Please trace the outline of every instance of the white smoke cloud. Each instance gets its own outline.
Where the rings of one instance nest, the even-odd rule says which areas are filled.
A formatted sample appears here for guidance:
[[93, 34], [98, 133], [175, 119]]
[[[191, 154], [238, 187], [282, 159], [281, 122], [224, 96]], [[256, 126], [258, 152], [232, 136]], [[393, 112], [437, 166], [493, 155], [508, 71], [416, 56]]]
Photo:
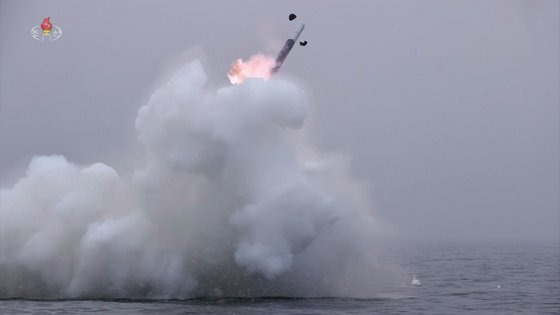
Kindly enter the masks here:
[[147, 104], [139, 110], [135, 123], [139, 140], [146, 150], [145, 164], [137, 167], [132, 177], [121, 176], [109, 166], [99, 163], [86, 167], [75, 166], [60, 156], [37, 157], [32, 160], [26, 175], [10, 189], [2, 190], [0, 197], [0, 296], [47, 297], [125, 297], [180, 298], [204, 295], [251, 296], [260, 295], [337, 296], [367, 296], [373, 294], [381, 277], [374, 249], [382, 227], [372, 215], [370, 204], [361, 184], [351, 178], [347, 159], [341, 155], [323, 155], [307, 145], [302, 130], [306, 114], [306, 99], [303, 90], [289, 81], [279, 80], [246, 79], [244, 83], [213, 90], [205, 88], [206, 76], [200, 62], [194, 60], [180, 68], [152, 94]]

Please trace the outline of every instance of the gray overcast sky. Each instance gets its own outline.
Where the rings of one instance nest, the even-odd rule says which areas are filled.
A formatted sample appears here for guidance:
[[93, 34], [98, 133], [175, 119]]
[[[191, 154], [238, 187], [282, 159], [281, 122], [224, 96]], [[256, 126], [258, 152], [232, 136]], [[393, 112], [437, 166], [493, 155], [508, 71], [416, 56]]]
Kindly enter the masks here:
[[[216, 1], [28, 1], [2, 0], [0, 6], [0, 167], [2, 188], [10, 187], [23, 173], [33, 155], [63, 154], [72, 162], [85, 164], [101, 161], [121, 170], [125, 165], [120, 155], [135, 149], [134, 119], [137, 109], [143, 104], [165, 66], [188, 49], [197, 46], [205, 52], [206, 70], [212, 85], [227, 84], [227, 68], [234, 59], [258, 52], [275, 53], [295, 27], [286, 18], [293, 11], [308, 25], [302, 37], [310, 43], [304, 48], [297, 47], [281, 70], [304, 84], [315, 111], [311, 119], [321, 149], [343, 151], [353, 156], [355, 175], [370, 182], [377, 213], [395, 226], [401, 236], [416, 238], [560, 238], [560, 192], [559, 0], [542, 1]], [[29, 37], [29, 30], [47, 16], [64, 30], [62, 39], [44, 44]]]

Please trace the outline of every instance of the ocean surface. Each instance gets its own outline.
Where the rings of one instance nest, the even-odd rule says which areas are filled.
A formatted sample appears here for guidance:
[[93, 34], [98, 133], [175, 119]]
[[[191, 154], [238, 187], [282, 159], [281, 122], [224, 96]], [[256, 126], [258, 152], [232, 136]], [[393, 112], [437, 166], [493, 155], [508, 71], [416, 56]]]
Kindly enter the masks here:
[[495, 242], [491, 243], [471, 242], [443, 242], [391, 245], [384, 255], [387, 262], [397, 264], [411, 276], [416, 275], [421, 285], [413, 286], [410, 281], [397, 286], [388, 288], [377, 296], [369, 299], [329, 298], [267, 297], [259, 298], [225, 298], [173, 300], [36, 300], [13, 298], [0, 300], [0, 314], [76, 314], [91, 313], [114, 314], [265, 314], [462, 314], [560, 314], [560, 247], [558, 243], [548, 242]]

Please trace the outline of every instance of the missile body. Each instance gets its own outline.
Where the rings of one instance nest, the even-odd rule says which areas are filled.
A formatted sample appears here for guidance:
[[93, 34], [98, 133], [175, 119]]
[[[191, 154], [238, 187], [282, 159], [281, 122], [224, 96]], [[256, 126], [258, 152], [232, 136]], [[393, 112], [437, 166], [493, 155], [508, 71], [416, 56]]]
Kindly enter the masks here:
[[290, 52], [297, 40], [301, 34], [305, 26], [303, 22], [298, 29], [296, 31], [293, 37], [287, 40], [278, 55], [276, 59], [276, 64], [274, 68], [272, 69], [272, 73], [276, 73], [280, 68]]

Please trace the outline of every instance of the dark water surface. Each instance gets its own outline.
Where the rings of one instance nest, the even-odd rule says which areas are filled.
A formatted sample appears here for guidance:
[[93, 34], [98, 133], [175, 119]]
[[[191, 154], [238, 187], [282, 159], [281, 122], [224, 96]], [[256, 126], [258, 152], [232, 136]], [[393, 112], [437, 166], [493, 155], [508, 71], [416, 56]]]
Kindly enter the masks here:
[[15, 299], [0, 299], [0, 314], [76, 314], [89, 313], [118, 314], [201, 314], [216, 313], [239, 314], [399, 314], [460, 314], [464, 313], [479, 314], [560, 314], [560, 246], [556, 243], [509, 243], [438, 243], [394, 246], [386, 253], [388, 261], [395, 262], [408, 272], [418, 276], [422, 286], [411, 286], [410, 282], [391, 288], [371, 299], [323, 298], [228, 298], [148, 301], [144, 300], [58, 300], [54, 301]]

